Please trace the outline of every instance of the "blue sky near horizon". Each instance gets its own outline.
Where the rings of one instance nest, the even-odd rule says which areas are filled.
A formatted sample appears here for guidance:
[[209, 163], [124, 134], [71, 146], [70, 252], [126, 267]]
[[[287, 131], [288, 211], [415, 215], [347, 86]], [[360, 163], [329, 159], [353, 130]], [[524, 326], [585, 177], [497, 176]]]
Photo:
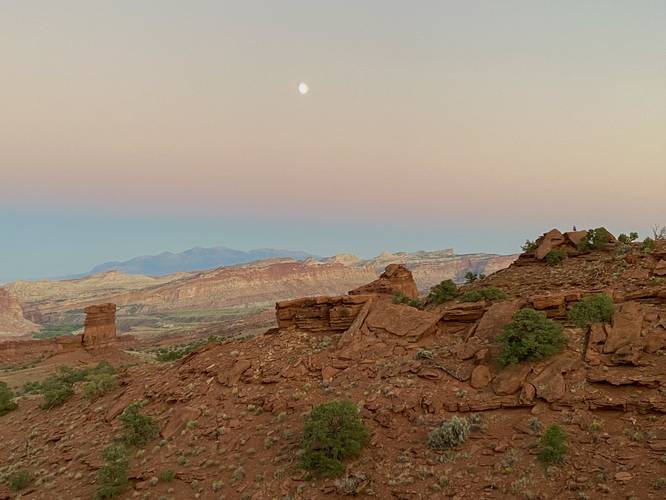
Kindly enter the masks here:
[[[0, 281], [81, 273], [102, 262], [200, 246], [224, 245], [240, 249], [267, 247], [303, 250], [324, 256], [349, 251], [366, 258], [384, 251], [454, 248], [459, 252], [514, 252], [521, 242], [551, 228], [606, 226], [613, 231], [639, 230], [644, 236], [654, 224], [666, 225], [666, 1], [631, 2], [510, 0], [504, 1], [267, 1], [33, 0], [0, 3]], [[307, 81], [311, 92], [300, 96], [296, 85]]]

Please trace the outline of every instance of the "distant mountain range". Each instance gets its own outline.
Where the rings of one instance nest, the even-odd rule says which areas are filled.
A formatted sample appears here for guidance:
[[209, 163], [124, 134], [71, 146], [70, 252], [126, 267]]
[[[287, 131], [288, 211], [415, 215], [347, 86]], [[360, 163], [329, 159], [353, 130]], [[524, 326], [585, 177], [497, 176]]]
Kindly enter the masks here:
[[214, 247], [196, 247], [179, 253], [165, 252], [155, 255], [140, 256], [126, 261], [114, 261], [101, 264], [81, 276], [95, 274], [114, 270], [129, 274], [137, 274], [151, 276], [161, 276], [176, 273], [197, 271], [252, 262], [265, 259], [284, 258], [291, 258], [297, 260], [303, 260], [315, 256], [306, 252], [277, 249], [257, 249], [245, 251], [233, 249], [223, 246]]

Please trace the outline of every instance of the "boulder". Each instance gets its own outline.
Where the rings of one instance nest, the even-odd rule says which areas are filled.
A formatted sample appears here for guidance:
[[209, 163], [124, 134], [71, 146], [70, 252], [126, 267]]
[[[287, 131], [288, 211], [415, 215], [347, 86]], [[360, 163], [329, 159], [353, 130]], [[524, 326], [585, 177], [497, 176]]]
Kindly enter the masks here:
[[379, 302], [372, 307], [365, 321], [364, 327], [371, 333], [380, 338], [387, 335], [403, 338], [412, 341], [416, 341], [435, 332], [439, 316], [438, 314], [426, 311], [422, 311], [405, 305]]
[[613, 324], [608, 334], [603, 350], [604, 353], [614, 353], [619, 349], [626, 346], [633, 347], [637, 347], [640, 341], [643, 318], [643, 312], [640, 303], [636, 302], [627, 302], [620, 305], [613, 317]]
[[657, 262], [653, 271], [654, 276], [666, 276], [666, 260], [661, 259]]
[[526, 378], [531, 371], [531, 367], [524, 364], [510, 366], [502, 370], [492, 381], [492, 386], [495, 394], [499, 396], [506, 395], [512, 395], [519, 391], [522, 387]]
[[537, 247], [535, 251], [535, 258], [542, 260], [553, 249], [562, 245], [565, 241], [564, 235], [558, 229], [553, 229], [546, 233], [536, 241]]
[[348, 292], [351, 295], [361, 295], [374, 294], [393, 295], [397, 293], [401, 293], [410, 298], [418, 298], [418, 290], [412, 274], [404, 265], [398, 264], [389, 264], [377, 280]]
[[493, 342], [496, 336], [502, 332], [505, 325], [511, 322], [513, 315], [520, 309], [521, 301], [515, 300], [513, 301], [503, 301], [492, 304], [485, 313], [479, 322], [474, 335], [482, 340]]
[[588, 231], [583, 230], [581, 231], [573, 231], [565, 232], [563, 236], [564, 236], [565, 242], [566, 243], [576, 248], [582, 239], [587, 235]]
[[474, 389], [480, 389], [485, 388], [489, 384], [492, 377], [489, 368], [485, 365], [477, 365], [471, 373], [470, 384]]

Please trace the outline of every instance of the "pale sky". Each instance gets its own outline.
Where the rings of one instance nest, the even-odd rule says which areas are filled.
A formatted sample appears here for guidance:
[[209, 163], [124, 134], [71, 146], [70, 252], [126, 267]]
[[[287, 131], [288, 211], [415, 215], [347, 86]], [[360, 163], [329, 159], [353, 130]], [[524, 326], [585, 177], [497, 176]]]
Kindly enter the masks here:
[[[306, 250], [322, 255], [348, 250], [368, 257], [380, 252], [454, 247], [460, 251], [514, 252], [523, 240], [553, 227], [606, 225], [614, 231], [646, 230], [653, 224], [666, 224], [666, 1], [638, 1], [291, 1], [0, 0], [0, 236], [0, 282], [21, 277], [58, 276], [84, 271], [100, 262], [201, 245], [225, 244], [235, 248], [276, 247]], [[303, 97], [296, 89], [299, 82], [307, 82], [311, 91]]]

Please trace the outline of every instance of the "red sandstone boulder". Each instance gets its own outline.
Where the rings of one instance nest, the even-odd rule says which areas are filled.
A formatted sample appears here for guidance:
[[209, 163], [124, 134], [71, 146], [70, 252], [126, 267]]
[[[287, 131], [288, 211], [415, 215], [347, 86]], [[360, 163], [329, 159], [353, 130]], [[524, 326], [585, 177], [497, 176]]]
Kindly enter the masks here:
[[535, 257], [540, 260], [544, 259], [547, 254], [553, 249], [562, 245], [565, 241], [564, 235], [558, 229], [553, 229], [536, 240], [537, 247], [535, 251]]
[[641, 306], [638, 302], [628, 302], [621, 305], [615, 313], [613, 319], [613, 325], [608, 334], [603, 350], [604, 353], [615, 353], [619, 349], [625, 347], [636, 347], [640, 340], [643, 320], [643, 312]]
[[389, 264], [377, 280], [348, 292], [351, 295], [382, 294], [391, 295], [401, 293], [410, 298], [416, 298], [418, 295], [417, 287], [411, 272], [403, 265], [399, 264]]

